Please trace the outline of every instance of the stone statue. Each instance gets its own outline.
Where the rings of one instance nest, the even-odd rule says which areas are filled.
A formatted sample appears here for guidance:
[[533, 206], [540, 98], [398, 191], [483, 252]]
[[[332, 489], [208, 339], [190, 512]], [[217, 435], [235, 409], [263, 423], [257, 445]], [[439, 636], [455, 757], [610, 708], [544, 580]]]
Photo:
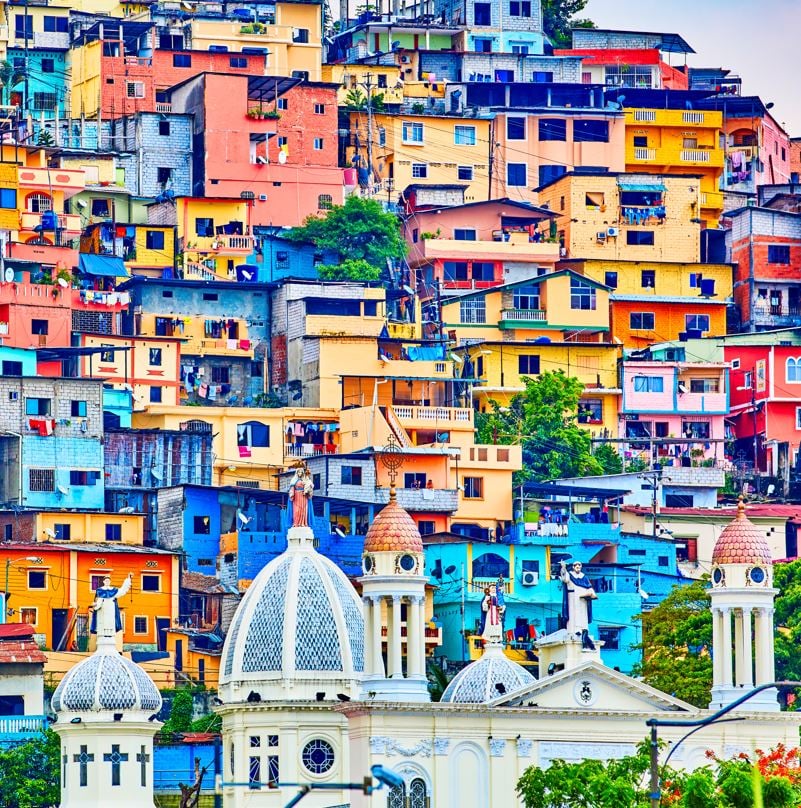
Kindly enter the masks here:
[[296, 469], [289, 488], [289, 500], [292, 504], [292, 527], [309, 527], [309, 517], [308, 513], [309, 501], [313, 494], [313, 482], [306, 466], [301, 466]]
[[119, 588], [112, 587], [110, 577], [104, 577], [102, 586], [95, 591], [96, 598], [91, 607], [92, 611], [90, 630], [92, 634], [97, 634], [101, 637], [114, 637], [116, 633], [122, 630], [122, 623], [118, 600], [130, 590], [133, 575], [130, 573]]
[[560, 564], [560, 579], [563, 584], [563, 602], [562, 615], [568, 634], [582, 636], [588, 631], [589, 625], [592, 621], [592, 600], [597, 599], [597, 595], [594, 590], [590, 581], [582, 571], [582, 563], [577, 560], [569, 571], [563, 560]]
[[503, 632], [502, 615], [505, 610], [505, 606], [500, 603], [498, 598], [496, 585], [489, 586], [489, 591], [484, 597], [482, 601], [482, 611], [484, 614], [484, 624], [482, 634], [482, 638], [486, 644], [501, 644], [503, 640]]

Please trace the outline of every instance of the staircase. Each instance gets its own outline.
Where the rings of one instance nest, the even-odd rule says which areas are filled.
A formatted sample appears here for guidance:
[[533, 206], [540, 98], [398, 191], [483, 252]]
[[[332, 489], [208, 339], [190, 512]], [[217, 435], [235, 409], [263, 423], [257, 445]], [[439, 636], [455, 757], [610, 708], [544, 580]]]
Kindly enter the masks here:
[[408, 434], [398, 418], [393, 408], [388, 406], [385, 412], [385, 418], [391, 430], [401, 447], [408, 448], [413, 448], [413, 444]]

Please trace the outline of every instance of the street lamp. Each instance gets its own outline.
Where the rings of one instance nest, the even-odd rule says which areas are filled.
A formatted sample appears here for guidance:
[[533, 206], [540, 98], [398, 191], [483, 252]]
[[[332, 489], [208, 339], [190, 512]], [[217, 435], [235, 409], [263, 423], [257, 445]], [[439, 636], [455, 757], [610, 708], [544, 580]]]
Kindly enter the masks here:
[[779, 681], [760, 685], [711, 715], [701, 719], [686, 721], [654, 718], [646, 720], [646, 724], [650, 729], [650, 796], [651, 808], [659, 808], [661, 801], [661, 787], [659, 775], [658, 754], [658, 727], [687, 727], [692, 729], [675, 743], [670, 750], [662, 767], [666, 767], [671, 757], [678, 747], [689, 737], [696, 732], [714, 723], [720, 722], [745, 720], [745, 716], [730, 718], [722, 718], [727, 714], [760, 692], [774, 688], [801, 687], [801, 681]]
[[39, 561], [38, 557], [27, 556], [15, 559], [6, 559], [5, 568], [5, 584], [3, 598], [2, 620], [0, 620], [0, 624], [5, 624], [7, 621], [8, 606], [7, 602], [8, 598], [9, 582], [9, 572], [11, 565], [22, 561], [35, 562]]

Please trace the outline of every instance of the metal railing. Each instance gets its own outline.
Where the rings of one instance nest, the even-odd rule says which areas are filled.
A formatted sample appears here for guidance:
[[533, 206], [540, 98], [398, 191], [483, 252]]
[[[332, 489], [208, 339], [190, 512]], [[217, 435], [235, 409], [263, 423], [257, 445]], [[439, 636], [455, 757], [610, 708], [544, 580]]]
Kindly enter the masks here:
[[515, 320], [529, 322], [545, 322], [547, 319], [547, 311], [539, 309], [508, 309], [502, 311], [501, 320]]

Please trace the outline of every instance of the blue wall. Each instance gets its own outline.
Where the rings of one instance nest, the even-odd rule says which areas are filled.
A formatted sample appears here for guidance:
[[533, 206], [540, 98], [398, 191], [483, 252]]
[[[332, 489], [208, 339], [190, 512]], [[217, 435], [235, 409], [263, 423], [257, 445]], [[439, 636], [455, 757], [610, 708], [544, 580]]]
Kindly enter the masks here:
[[201, 767], [209, 766], [202, 783], [202, 791], [214, 791], [215, 777], [219, 773], [217, 766], [221, 760], [221, 755], [214, 750], [218, 745], [211, 743], [196, 744], [192, 743], [154, 745], [154, 791], [159, 792], [179, 792], [180, 783], [187, 785], [195, 782], [195, 759], [199, 758]]
[[22, 364], [22, 376], [37, 376], [37, 370], [36, 351], [19, 348], [14, 348], [6, 346], [0, 346], [0, 375], [11, 375], [7, 373], [3, 373], [3, 362], [18, 362]]
[[[66, 112], [66, 97], [67, 93], [66, 80], [67, 72], [65, 51], [39, 49], [31, 47], [28, 53], [29, 77], [29, 109], [34, 119], [41, 120], [43, 112], [45, 119], [53, 119], [55, 115], [55, 108], [41, 110], [41, 105], [37, 105], [37, 94], [55, 95], [59, 118], [64, 119]], [[21, 48], [8, 48], [7, 61], [25, 66], [25, 51]], [[12, 88], [13, 93], [23, 93], [23, 82], [21, 81]], [[53, 72], [44, 72], [43, 61], [52, 62]]]
[[292, 242], [268, 228], [257, 227], [253, 229], [258, 239], [255, 252], [250, 256], [247, 263], [258, 267], [258, 281], [263, 282], [276, 281], [287, 278], [318, 279], [317, 264], [337, 264], [339, 259], [334, 251], [318, 251], [313, 244]]

